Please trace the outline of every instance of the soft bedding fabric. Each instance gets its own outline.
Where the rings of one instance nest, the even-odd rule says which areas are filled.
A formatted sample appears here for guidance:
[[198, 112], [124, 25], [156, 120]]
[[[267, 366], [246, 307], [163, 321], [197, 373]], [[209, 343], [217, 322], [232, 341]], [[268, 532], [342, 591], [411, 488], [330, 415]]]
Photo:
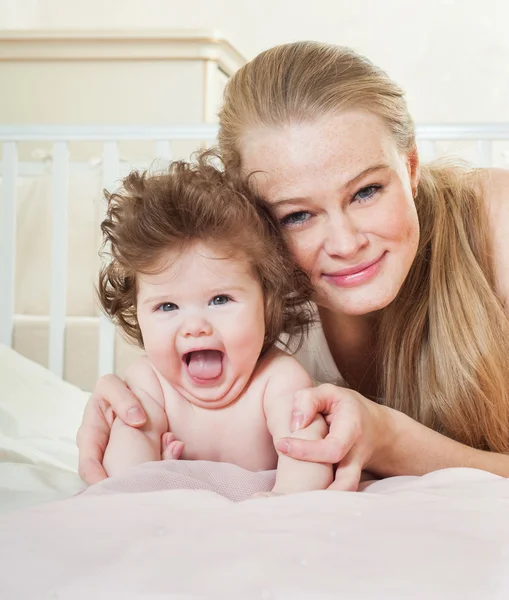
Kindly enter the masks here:
[[[318, 492], [234, 502], [210, 490], [214, 488], [229, 496], [266, 487], [270, 474], [249, 473], [235, 467], [213, 463], [176, 463], [167, 461], [136, 468], [122, 479], [96, 485], [76, 497], [0, 516], [0, 578], [3, 600], [68, 599], [257, 599], [314, 600], [339, 598], [356, 599], [505, 599], [509, 597], [509, 482], [499, 477], [470, 469], [449, 469], [419, 478], [395, 478], [373, 484], [365, 493]], [[160, 488], [181, 484], [184, 479], [206, 489], [176, 490]]]
[[256, 491], [270, 490], [275, 473], [251, 473], [234, 466], [200, 461], [158, 462], [140, 466], [123, 476], [85, 489], [76, 472], [77, 454], [74, 439], [87, 395], [6, 348], [0, 347], [0, 509], [30, 507], [0, 515], [0, 600], [79, 599], [216, 599], [321, 600], [336, 598], [359, 599], [509, 599], [509, 480], [471, 469], [448, 469], [424, 476], [392, 478], [372, 484], [364, 493], [316, 492], [276, 498], [247, 499]]
[[77, 474], [77, 463], [78, 455], [75, 438], [88, 394], [64, 382], [41, 366], [26, 359], [7, 347], [0, 345], [0, 512], [72, 495], [85, 487]]

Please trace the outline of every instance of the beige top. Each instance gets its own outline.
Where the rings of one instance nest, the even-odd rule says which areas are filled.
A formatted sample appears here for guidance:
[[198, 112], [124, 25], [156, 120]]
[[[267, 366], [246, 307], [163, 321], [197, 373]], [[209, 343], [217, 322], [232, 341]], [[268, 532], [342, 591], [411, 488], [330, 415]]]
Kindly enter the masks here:
[[316, 315], [317, 321], [309, 327], [308, 334], [302, 346], [294, 355], [297, 360], [301, 363], [316, 384], [329, 383], [345, 386], [345, 382], [337, 368], [332, 356], [320, 321], [318, 315]]
[[[317, 311], [315, 313], [316, 322], [309, 327], [308, 334], [301, 348], [293, 354], [293, 355], [306, 370], [312, 379], [315, 385], [326, 383], [331, 383], [335, 385], [348, 388], [350, 387], [344, 379], [338, 370], [329, 348]], [[365, 396], [379, 404], [383, 404], [383, 397], [373, 396]], [[292, 345], [290, 344], [290, 351], [292, 351]]]

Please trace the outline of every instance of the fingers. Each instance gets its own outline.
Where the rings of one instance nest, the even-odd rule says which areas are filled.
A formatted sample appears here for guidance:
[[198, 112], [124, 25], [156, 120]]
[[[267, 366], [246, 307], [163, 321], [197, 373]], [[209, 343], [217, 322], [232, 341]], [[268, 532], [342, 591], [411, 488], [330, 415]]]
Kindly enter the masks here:
[[140, 402], [127, 386], [123, 380], [113, 375], [108, 375], [99, 380], [93, 395], [99, 395], [110, 405], [113, 412], [127, 425], [134, 427], [139, 427], [146, 423], [146, 415], [141, 406]]
[[108, 443], [111, 425], [106, 420], [100, 409], [92, 405], [93, 397], [92, 397], [86, 407], [81, 425], [78, 431], [76, 439], [79, 451], [79, 459], [78, 472], [81, 478], [88, 484], [93, 484], [106, 478], [106, 473], [102, 467], [103, 456]]
[[107, 476], [102, 466], [103, 456], [109, 440], [111, 426], [116, 414], [127, 425], [138, 427], [144, 424], [146, 417], [137, 399], [127, 387], [123, 381], [114, 375], [108, 375], [99, 379], [93, 393], [88, 401], [84, 411], [82, 422], [77, 434], [76, 440], [79, 450], [79, 462], [78, 471], [83, 480], [88, 484], [92, 484], [102, 480]]
[[162, 460], [178, 460], [183, 452], [184, 447], [184, 443], [176, 440], [174, 434], [170, 432], [168, 432], [162, 435]]
[[344, 449], [344, 445], [337, 437], [330, 435], [321, 440], [307, 440], [292, 438], [283, 438], [276, 443], [275, 447], [280, 452], [295, 459], [304, 461], [331, 464], [335, 464], [341, 460], [349, 448]]
[[173, 459], [176, 460], [180, 459], [181, 456], [184, 448], [184, 443], [179, 441], [175, 441], [170, 445], [170, 449]]
[[328, 414], [334, 411], [335, 407], [339, 401], [341, 396], [341, 388], [330, 384], [324, 384], [314, 388], [309, 388], [296, 392], [293, 407], [291, 422], [290, 426], [292, 431], [296, 431], [309, 425], [313, 420], [317, 413], [323, 413]]
[[173, 458], [169, 448], [171, 444], [175, 439], [174, 434], [170, 432], [167, 432], [162, 435], [161, 440], [161, 450], [162, 460], [168, 460]]
[[360, 438], [362, 431], [358, 408], [355, 402], [346, 401], [337, 403], [335, 407], [336, 415], [330, 426], [329, 434], [323, 440], [305, 440], [288, 437], [283, 438], [276, 443], [276, 449], [284, 454], [296, 459], [312, 462], [335, 464], [341, 461]]
[[[89, 458], [87, 459], [80, 460], [78, 471], [80, 476], [88, 485], [92, 485], [101, 481], [107, 478], [107, 475], [100, 461], [95, 458]], [[102, 461], [102, 455], [101, 458]]]
[[336, 470], [335, 479], [328, 489], [342, 491], [357, 491], [359, 486], [362, 470], [362, 462], [359, 458], [358, 453], [353, 449], [339, 464]]

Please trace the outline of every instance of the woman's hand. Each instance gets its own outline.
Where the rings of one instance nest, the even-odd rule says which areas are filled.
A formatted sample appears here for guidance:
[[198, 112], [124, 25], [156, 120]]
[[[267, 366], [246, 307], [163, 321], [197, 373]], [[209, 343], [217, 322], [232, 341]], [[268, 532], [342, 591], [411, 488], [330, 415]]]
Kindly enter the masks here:
[[305, 389], [296, 393], [293, 408], [291, 426], [293, 432], [310, 424], [317, 413], [322, 413], [330, 427], [328, 435], [324, 439], [313, 441], [286, 437], [276, 443], [277, 450], [296, 459], [314, 462], [338, 464], [334, 480], [329, 489], [354, 491], [358, 489], [363, 468], [369, 469], [370, 460], [382, 443], [382, 434], [386, 432], [382, 423], [383, 415], [383, 408], [354, 391], [329, 384], [324, 384], [317, 387]]
[[440, 469], [460, 467], [470, 467], [490, 472], [509, 479], [509, 455], [475, 449], [460, 443], [425, 426], [399, 411], [373, 402], [352, 390], [325, 384], [315, 388], [306, 389], [296, 393], [293, 408], [291, 428], [298, 429], [309, 424], [317, 413], [322, 413], [330, 427], [329, 433], [323, 440], [309, 441], [287, 437], [279, 440], [276, 446], [278, 450], [296, 459], [337, 464], [336, 478], [330, 488], [341, 490], [357, 490], [363, 468], [378, 476], [387, 477], [402, 475], [420, 476]]
[[103, 458], [109, 439], [111, 428], [115, 417], [119, 418], [127, 425], [138, 427], [142, 426], [146, 420], [145, 414], [138, 400], [121, 379], [113, 375], [105, 375], [98, 380], [85, 408], [82, 423], [77, 434], [77, 443], [79, 451], [79, 474], [86, 483], [91, 484], [101, 481], [107, 477], [106, 473], [102, 465]]
[[[108, 444], [111, 428], [115, 418], [119, 418], [127, 425], [137, 428], [142, 427], [146, 421], [146, 416], [139, 401], [122, 380], [114, 375], [105, 375], [98, 380], [91, 396], [86, 405], [81, 425], [77, 434], [77, 443], [79, 451], [79, 474], [86, 483], [93, 484], [105, 479], [107, 475], [102, 465], [104, 453]], [[162, 450], [163, 458], [169, 458], [178, 459], [183, 449], [183, 444], [175, 440], [174, 435], [168, 432], [162, 436]]]

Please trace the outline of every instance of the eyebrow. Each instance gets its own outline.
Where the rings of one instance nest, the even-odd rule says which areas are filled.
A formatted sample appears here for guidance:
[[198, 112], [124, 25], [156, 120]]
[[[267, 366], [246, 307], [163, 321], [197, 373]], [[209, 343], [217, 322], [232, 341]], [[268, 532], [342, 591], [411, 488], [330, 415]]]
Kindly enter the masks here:
[[[390, 168], [388, 164], [382, 163], [367, 168], [341, 186], [341, 191], [351, 186], [359, 180], [371, 173], [376, 171], [388, 169]], [[309, 200], [309, 198], [303, 197], [293, 197], [291, 198], [283, 198], [272, 203], [271, 202], [272, 206], [279, 206], [287, 204], [291, 204], [300, 201]]]
[[168, 298], [170, 298], [168, 294], [165, 295], [148, 297], [142, 301], [142, 304], [146, 304], [159, 303], [169, 302]]
[[[211, 297], [224, 294], [231, 292], [245, 291], [246, 289], [244, 286], [236, 285], [225, 286], [212, 289], [209, 292]], [[163, 303], [170, 302], [175, 303], [173, 299], [169, 298], [172, 296], [171, 291], [170, 293], [156, 296], [152, 296], [142, 300], [142, 304]]]

